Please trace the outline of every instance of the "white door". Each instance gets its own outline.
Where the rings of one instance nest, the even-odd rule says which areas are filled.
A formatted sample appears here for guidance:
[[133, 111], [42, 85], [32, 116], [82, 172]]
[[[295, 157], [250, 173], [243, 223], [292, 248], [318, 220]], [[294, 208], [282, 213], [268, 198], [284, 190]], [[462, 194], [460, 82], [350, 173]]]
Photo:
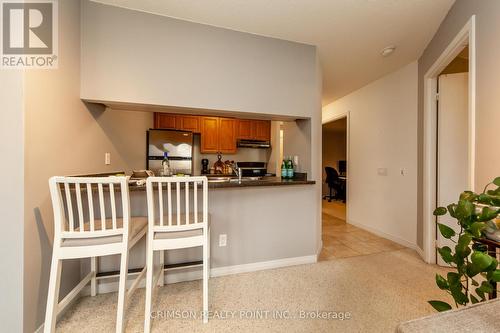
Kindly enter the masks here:
[[[437, 149], [438, 153], [437, 162], [437, 205], [446, 207], [449, 203], [457, 202], [461, 192], [468, 189], [468, 170], [469, 166], [468, 155], [469, 148], [468, 143], [468, 73], [440, 75], [439, 80], [438, 125], [438, 140]], [[438, 217], [438, 222], [453, 228], [457, 233], [461, 230], [456, 221], [448, 215]], [[454, 243], [449, 240], [442, 237], [437, 229], [437, 247], [448, 246], [454, 251]], [[447, 265], [437, 253], [438, 265]]]

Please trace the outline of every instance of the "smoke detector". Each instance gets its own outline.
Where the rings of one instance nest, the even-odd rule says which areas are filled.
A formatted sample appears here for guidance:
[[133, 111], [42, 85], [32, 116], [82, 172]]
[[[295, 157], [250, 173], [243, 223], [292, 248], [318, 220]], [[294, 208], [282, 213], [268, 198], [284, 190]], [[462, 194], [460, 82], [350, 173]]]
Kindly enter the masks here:
[[396, 47], [394, 46], [388, 46], [383, 49], [382, 48], [381, 54], [383, 57], [387, 57], [389, 56], [395, 51]]

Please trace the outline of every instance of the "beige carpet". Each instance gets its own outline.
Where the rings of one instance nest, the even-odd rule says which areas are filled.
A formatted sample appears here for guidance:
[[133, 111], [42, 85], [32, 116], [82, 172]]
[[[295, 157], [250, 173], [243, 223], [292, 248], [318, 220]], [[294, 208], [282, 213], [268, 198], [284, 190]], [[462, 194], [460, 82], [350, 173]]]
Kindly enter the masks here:
[[[444, 270], [424, 263], [413, 250], [405, 249], [362, 256], [321, 262], [316, 264], [306, 265], [214, 278], [210, 279], [210, 311], [238, 311], [234, 319], [211, 319], [208, 324], [203, 325], [201, 320], [159, 319], [153, 321], [153, 331], [162, 332], [370, 332], [393, 332], [398, 323], [430, 314], [435, 311], [425, 302], [432, 298], [444, 299], [444, 293], [434, 285], [435, 272]], [[58, 332], [112, 332], [114, 327], [117, 293], [82, 298], [62, 317], [57, 326]], [[201, 310], [201, 281], [173, 284], [156, 289], [156, 299], [153, 307], [154, 311], [181, 310]], [[352, 317], [348, 320], [322, 319], [239, 319], [240, 310], [248, 311], [261, 310], [287, 310], [292, 317], [302, 310], [350, 312]], [[127, 332], [142, 332], [144, 291], [140, 289], [134, 294], [126, 315], [128, 319]]]

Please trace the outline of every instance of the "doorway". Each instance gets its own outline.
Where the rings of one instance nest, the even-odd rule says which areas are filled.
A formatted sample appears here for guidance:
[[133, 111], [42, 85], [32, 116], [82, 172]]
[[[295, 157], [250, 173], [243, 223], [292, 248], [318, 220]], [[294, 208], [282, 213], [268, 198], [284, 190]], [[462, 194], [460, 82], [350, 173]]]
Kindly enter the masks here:
[[[456, 201], [462, 191], [468, 188], [467, 174], [469, 144], [468, 139], [468, 87], [469, 83], [468, 64], [468, 47], [465, 47], [459, 54], [445, 69], [438, 77], [438, 94], [436, 112], [437, 131], [436, 183], [436, 206], [445, 206]], [[449, 226], [459, 234], [460, 228], [454, 219], [448, 215], [436, 217], [435, 222]], [[444, 238], [438, 231], [436, 226], [436, 247], [446, 246], [453, 247], [454, 243], [449, 239]], [[436, 248], [435, 255], [436, 261], [439, 265], [448, 266], [438, 254]]]
[[[475, 15], [467, 23], [424, 76], [424, 136], [423, 219], [423, 256], [425, 261], [429, 263], [440, 263], [436, 254], [436, 247], [445, 245], [446, 241], [441, 239], [437, 231], [436, 220], [432, 213], [438, 205], [446, 205], [457, 200], [459, 192], [474, 188], [475, 132], [475, 77], [476, 73], [475, 64]], [[457, 61], [466, 65], [467, 70], [456, 70]], [[452, 226], [455, 222], [440, 218], [439, 223], [443, 222]], [[456, 163], [461, 164], [461, 168], [456, 167]]]
[[[323, 124], [322, 137], [323, 196], [322, 205], [322, 250], [319, 256], [319, 260], [332, 260], [398, 250], [404, 248], [403, 246], [359, 228], [349, 224], [349, 199], [353, 194], [349, 194], [349, 183], [351, 175], [349, 168], [349, 145], [350, 137], [349, 112]], [[331, 168], [334, 172], [333, 177], [327, 173], [326, 168]]]

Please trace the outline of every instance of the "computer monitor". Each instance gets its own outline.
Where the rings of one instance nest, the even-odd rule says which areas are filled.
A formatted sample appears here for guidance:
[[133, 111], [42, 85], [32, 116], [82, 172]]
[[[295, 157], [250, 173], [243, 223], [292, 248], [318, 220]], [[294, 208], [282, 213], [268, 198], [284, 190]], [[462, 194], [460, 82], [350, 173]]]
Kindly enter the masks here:
[[338, 168], [339, 174], [344, 175], [346, 174], [347, 170], [347, 162], [344, 160], [339, 160], [338, 163]]

